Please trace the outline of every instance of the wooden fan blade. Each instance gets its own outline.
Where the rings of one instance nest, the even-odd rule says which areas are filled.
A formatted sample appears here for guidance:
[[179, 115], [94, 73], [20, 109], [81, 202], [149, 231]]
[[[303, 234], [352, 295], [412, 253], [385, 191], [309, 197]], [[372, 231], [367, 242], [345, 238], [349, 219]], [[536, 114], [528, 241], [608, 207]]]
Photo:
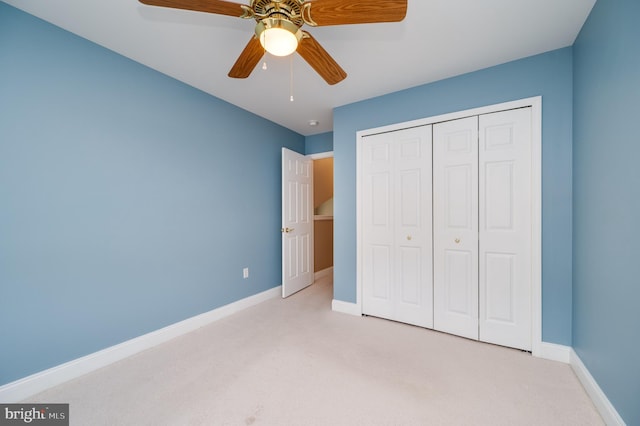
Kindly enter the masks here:
[[311, 4], [309, 13], [311, 20], [319, 26], [371, 23], [390, 22], [397, 22], [401, 21], [405, 18], [407, 9], [407, 0], [311, 0]]
[[147, 5], [196, 11], [232, 16], [239, 17], [244, 14], [244, 10], [242, 9], [240, 4], [236, 3], [219, 0], [138, 0], [142, 3]]
[[304, 35], [298, 47], [297, 51], [303, 58], [328, 84], [333, 85], [343, 80], [347, 77], [346, 73], [320, 44], [308, 33], [303, 31]]
[[228, 76], [234, 78], [247, 78], [252, 72], [264, 54], [264, 49], [257, 37], [253, 36], [243, 51], [230, 71]]

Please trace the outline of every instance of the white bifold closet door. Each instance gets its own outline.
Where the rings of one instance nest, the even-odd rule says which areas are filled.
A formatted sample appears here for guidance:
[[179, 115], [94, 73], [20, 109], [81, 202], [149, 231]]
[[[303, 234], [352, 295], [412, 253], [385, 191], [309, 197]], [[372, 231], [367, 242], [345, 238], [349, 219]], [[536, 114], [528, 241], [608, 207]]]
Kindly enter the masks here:
[[479, 116], [479, 196], [480, 200], [479, 221], [479, 299], [480, 315], [479, 340], [526, 350], [532, 350], [531, 276], [532, 260], [532, 130], [531, 107]]
[[361, 172], [362, 180], [362, 249], [363, 313], [370, 315], [430, 328], [433, 328], [432, 247], [432, 129], [430, 125], [363, 137]]
[[434, 210], [433, 214], [434, 252], [434, 329], [478, 340], [478, 164], [478, 116], [466, 118], [437, 124], [433, 128], [433, 198]]
[[457, 335], [531, 351], [531, 246], [532, 242], [531, 191], [531, 108], [523, 108], [441, 123], [433, 126], [433, 192], [434, 302], [434, 328]]

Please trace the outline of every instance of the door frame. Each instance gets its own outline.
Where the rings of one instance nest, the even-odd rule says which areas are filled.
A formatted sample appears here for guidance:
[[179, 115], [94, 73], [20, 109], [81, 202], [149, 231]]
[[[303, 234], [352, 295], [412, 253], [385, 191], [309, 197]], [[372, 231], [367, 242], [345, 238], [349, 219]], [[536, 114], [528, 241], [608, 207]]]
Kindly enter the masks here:
[[542, 159], [541, 155], [542, 135], [542, 96], [533, 97], [450, 113], [426, 118], [358, 131], [356, 135], [356, 190], [357, 240], [356, 244], [357, 256], [357, 294], [356, 307], [362, 315], [362, 221], [363, 207], [361, 198], [363, 189], [362, 166], [363, 157], [362, 146], [364, 137], [414, 127], [436, 124], [442, 122], [468, 117], [527, 107], [532, 107], [532, 145], [531, 149], [532, 181], [532, 195], [531, 212], [532, 216], [531, 279], [531, 290], [532, 356], [542, 357], [542, 233], [542, 212], [541, 208], [542, 192]]

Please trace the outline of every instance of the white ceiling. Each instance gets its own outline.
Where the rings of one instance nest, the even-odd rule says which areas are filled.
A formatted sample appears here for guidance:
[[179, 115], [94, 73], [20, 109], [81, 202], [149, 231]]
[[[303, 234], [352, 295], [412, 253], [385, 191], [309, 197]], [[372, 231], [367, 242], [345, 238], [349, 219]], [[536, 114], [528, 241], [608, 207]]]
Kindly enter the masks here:
[[[332, 111], [335, 107], [450, 77], [566, 46], [572, 45], [596, 0], [409, 0], [407, 18], [399, 23], [372, 24], [306, 28], [337, 61], [348, 74], [347, 80], [330, 87], [297, 54], [291, 59], [266, 56], [267, 71], [257, 67], [248, 79], [240, 80], [227, 77], [227, 73], [253, 34], [255, 21], [210, 14], [147, 6], [135, 0], [3, 0], [7, 3], [188, 84], [304, 135], [311, 135], [332, 130]], [[290, 102], [291, 66], [293, 66], [293, 88], [294, 102]], [[308, 126], [311, 119], [321, 123], [315, 127]]]

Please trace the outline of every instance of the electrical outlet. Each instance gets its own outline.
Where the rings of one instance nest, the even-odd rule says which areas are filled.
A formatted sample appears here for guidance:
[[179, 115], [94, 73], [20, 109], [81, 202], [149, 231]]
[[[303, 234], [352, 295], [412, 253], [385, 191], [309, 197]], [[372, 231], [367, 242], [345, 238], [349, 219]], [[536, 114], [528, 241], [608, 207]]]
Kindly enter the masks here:
[[249, 268], [244, 268], [243, 271], [243, 278], [246, 279], [249, 277]]

